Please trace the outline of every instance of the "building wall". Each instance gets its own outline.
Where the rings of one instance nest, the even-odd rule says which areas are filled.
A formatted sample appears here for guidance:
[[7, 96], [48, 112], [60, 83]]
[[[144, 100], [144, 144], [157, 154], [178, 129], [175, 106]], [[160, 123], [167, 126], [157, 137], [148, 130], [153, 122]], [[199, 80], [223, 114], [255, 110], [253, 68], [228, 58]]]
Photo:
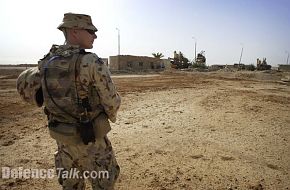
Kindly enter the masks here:
[[225, 65], [211, 65], [210, 67], [209, 65], [209, 70], [212, 71], [216, 71], [222, 69], [223, 69], [227, 66]]
[[170, 69], [171, 68], [171, 64], [170, 59], [162, 59], [163, 65], [164, 63], [164, 68], [166, 69]]
[[279, 65], [278, 70], [281, 71], [290, 71], [290, 65]]
[[165, 61], [161, 59], [151, 57], [141, 56], [123, 55], [119, 55], [121, 56], [110, 56], [109, 59], [109, 68], [112, 70], [121, 70], [138, 71], [151, 70], [155, 70], [164, 69], [165, 67], [168, 63]]

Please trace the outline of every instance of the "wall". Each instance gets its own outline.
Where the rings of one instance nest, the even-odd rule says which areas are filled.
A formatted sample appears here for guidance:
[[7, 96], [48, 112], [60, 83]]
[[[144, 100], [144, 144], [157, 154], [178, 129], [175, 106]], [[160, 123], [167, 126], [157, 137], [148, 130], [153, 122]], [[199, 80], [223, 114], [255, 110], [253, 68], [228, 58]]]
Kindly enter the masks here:
[[109, 59], [109, 66], [110, 70], [120, 70], [137, 71], [156, 70], [164, 69], [167, 65], [168, 68], [168, 61], [165, 60], [167, 59], [160, 59], [151, 57], [141, 56], [124, 55], [121, 55], [117, 56], [110, 56]]
[[290, 65], [279, 65], [278, 70], [281, 71], [290, 71]]

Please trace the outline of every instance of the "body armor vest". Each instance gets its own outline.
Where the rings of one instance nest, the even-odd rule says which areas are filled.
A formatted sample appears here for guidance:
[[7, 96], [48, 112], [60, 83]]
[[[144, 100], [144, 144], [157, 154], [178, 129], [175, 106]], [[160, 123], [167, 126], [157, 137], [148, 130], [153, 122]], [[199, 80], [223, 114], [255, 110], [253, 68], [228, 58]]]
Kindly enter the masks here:
[[88, 114], [89, 119], [91, 120], [98, 116], [103, 110], [100, 101], [99, 95], [93, 85], [89, 82], [83, 85], [80, 81], [79, 71], [82, 58], [87, 53], [77, 48], [73, 48], [70, 46], [53, 46], [53, 47], [49, 54], [43, 59], [39, 61], [39, 68], [41, 75], [42, 88], [45, 108], [48, 112], [48, 116], [49, 120], [67, 123], [76, 123], [80, 116], [84, 110], [82, 99], [88, 99], [86, 107], [89, 105]]

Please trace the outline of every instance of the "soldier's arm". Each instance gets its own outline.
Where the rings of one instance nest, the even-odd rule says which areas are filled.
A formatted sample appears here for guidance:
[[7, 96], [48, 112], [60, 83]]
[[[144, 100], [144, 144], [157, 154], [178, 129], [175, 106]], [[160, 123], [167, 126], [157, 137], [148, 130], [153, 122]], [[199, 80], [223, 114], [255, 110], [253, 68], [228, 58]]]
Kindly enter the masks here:
[[121, 99], [112, 80], [110, 76], [110, 72], [107, 66], [103, 62], [99, 61], [97, 56], [94, 54], [88, 54], [83, 57], [81, 66], [84, 67], [88, 67], [88, 69], [87, 69], [90, 81], [92, 81], [93, 85], [95, 86], [100, 98], [100, 101], [108, 117], [112, 122], [116, 121], [117, 112], [120, 106], [121, 100]]

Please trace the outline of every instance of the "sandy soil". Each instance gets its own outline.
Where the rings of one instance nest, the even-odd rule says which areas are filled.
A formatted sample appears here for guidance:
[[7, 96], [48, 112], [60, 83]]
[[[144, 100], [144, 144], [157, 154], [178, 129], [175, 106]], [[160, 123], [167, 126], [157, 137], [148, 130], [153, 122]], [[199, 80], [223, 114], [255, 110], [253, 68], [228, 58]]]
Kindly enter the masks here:
[[[143, 77], [139, 75], [118, 77], [113, 77], [118, 89], [123, 97], [118, 119], [109, 135], [115, 150], [118, 161], [121, 167], [120, 177], [116, 185], [116, 189], [163, 189], [253, 189], [257, 190], [266, 189], [290, 189], [290, 91], [289, 82], [281, 82], [282, 78], [289, 77], [290, 73], [270, 72], [217, 72], [213, 73], [165, 72], [160, 74], [147, 75]], [[41, 108], [36, 108], [21, 101], [15, 90], [15, 77], [20, 71], [0, 71], [0, 163], [0, 167], [25, 168], [41, 168], [50, 169], [54, 168], [53, 154], [57, 148], [55, 142], [49, 137], [46, 126], [46, 119]], [[4, 179], [0, 178], [0, 189], [61, 189], [56, 178], [50, 179]]]

